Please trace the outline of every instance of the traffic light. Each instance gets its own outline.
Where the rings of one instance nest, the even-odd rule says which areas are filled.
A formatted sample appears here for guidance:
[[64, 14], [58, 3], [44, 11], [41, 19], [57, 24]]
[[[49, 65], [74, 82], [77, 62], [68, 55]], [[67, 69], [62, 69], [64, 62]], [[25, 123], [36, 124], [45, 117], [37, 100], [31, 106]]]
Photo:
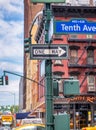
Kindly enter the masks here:
[[53, 96], [59, 96], [59, 87], [58, 82], [54, 81], [53, 82]]
[[8, 76], [5, 76], [5, 85], [8, 85]]
[[25, 38], [24, 41], [24, 49], [25, 53], [29, 53], [30, 46], [31, 42], [31, 38], [29, 37], [30, 38]]
[[25, 53], [29, 53], [29, 44], [25, 43], [24, 46], [24, 51]]
[[0, 85], [3, 85], [4, 84], [3, 77], [2, 75], [0, 78]]

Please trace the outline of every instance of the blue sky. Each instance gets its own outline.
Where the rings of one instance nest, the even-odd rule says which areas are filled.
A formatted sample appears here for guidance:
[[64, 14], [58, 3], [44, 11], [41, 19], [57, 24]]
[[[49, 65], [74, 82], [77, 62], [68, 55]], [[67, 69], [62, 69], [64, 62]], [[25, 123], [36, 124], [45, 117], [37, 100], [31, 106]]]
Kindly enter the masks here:
[[[0, 0], [0, 78], [3, 74], [3, 71], [6, 70], [6, 71], [15, 72], [15, 73], [23, 75], [23, 40], [24, 16], [24, 4], [23, 0]], [[15, 104], [18, 104], [19, 98], [18, 96], [19, 88], [20, 77], [18, 77], [14, 75], [7, 73], [5, 74], [8, 75], [9, 79], [9, 85], [6, 85], [0, 86], [0, 105], [13, 105], [14, 103], [14, 92], [15, 94]]]

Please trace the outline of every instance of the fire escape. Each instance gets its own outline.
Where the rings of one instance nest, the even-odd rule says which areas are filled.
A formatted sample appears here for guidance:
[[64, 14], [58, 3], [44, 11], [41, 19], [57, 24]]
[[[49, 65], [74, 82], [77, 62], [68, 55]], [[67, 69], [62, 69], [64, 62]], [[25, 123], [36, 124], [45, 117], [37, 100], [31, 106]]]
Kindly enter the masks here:
[[[96, 36], [94, 35], [87, 35], [87, 33], [84, 37], [82, 34], [83, 38], [78, 36], [80, 35], [78, 34], [70, 34], [65, 36], [67, 36], [67, 43], [69, 44], [69, 48], [71, 51], [71, 49], [75, 50], [73, 49], [80, 51], [80, 47], [82, 47], [83, 45], [82, 52], [80, 52], [79, 57], [74, 57], [76, 58], [72, 57], [74, 58], [71, 57], [68, 64], [69, 70], [69, 75], [70, 73], [72, 74], [74, 73], [78, 75], [80, 74], [80, 70], [84, 70], [85, 71], [85, 75], [80, 84], [80, 86], [81, 88], [84, 83], [88, 75], [95, 74], [96, 66], [95, 62], [94, 61], [94, 60], [90, 62], [89, 60], [89, 63], [87, 58], [86, 56], [84, 60], [83, 56], [90, 50], [92, 50], [94, 52], [96, 48]], [[54, 5], [52, 6], [53, 14], [56, 17], [62, 17], [66, 18], [66, 19], [70, 17], [73, 18], [91, 18], [89, 17], [93, 18], [96, 18], [96, 14], [95, 13], [96, 9], [95, 7], [81, 6], [58, 6]], [[77, 72], [74, 70], [78, 70]], [[81, 62], [82, 59], [82, 64]], [[73, 71], [70, 71], [71, 70]]]
[[[86, 72], [86, 74], [80, 85], [80, 87], [81, 87], [89, 74], [93, 74], [91, 73], [95, 70], [92, 69], [96, 68], [96, 63], [95, 65], [93, 60], [91, 63], [86, 63], [88, 62], [84, 63], [86, 61], [82, 61], [84, 62], [81, 64], [79, 64], [80, 61], [85, 53], [89, 50], [93, 50], [93, 52], [95, 48], [96, 50], [96, 47], [94, 43], [96, 43], [96, 38], [92, 37], [93, 38], [86, 38], [82, 39], [77, 36], [79, 35], [69, 35], [68, 38], [68, 44], [69, 42], [70, 48], [71, 50], [73, 48], [79, 50], [80, 49], [79, 44], [80, 42], [80, 44], [84, 44], [85, 45], [84, 49], [83, 49], [81, 54], [80, 55], [77, 59], [75, 57], [75, 61], [73, 56], [73, 59], [70, 59], [74, 62], [73, 65], [71, 61], [69, 61], [68, 67], [71, 68], [78, 68], [79, 71], [79, 68], [84, 68], [88, 70], [88, 72]], [[75, 44], [74, 46], [74, 43], [77, 43], [78, 45]], [[70, 45], [70, 43], [72, 43], [72, 45]], [[86, 59], [83, 60], [86, 60], [87, 58], [86, 56]]]

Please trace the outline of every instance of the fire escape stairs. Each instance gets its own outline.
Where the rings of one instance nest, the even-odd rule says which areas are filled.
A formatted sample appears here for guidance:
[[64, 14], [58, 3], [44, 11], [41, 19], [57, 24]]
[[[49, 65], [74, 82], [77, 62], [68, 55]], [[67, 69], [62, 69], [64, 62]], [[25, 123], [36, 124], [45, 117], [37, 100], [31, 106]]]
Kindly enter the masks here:
[[89, 42], [89, 45], [85, 47], [85, 48], [81, 55], [78, 59], [76, 63], [77, 65], [78, 63], [84, 54], [91, 44], [91, 42]]
[[[91, 44], [91, 43], [90, 41], [88, 46], [86, 46], [86, 47], [79, 58], [78, 59], [76, 63], [77, 64], [79, 62], [83, 55], [89, 47]], [[85, 76], [80, 85], [80, 88], [82, 86], [87, 77], [90, 73], [91, 71], [88, 71], [88, 72]], [[92, 65], [90, 65], [90, 70], [92, 69]]]

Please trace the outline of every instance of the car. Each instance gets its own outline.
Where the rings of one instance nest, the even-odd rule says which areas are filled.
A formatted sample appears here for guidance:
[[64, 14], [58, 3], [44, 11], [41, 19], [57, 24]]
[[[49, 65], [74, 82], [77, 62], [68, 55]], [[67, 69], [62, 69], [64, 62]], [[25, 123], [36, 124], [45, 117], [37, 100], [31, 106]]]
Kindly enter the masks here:
[[45, 125], [43, 124], [25, 124], [23, 125], [22, 125], [11, 130], [45, 130]]
[[90, 126], [88, 127], [83, 127], [82, 130], [96, 130], [96, 126]]

